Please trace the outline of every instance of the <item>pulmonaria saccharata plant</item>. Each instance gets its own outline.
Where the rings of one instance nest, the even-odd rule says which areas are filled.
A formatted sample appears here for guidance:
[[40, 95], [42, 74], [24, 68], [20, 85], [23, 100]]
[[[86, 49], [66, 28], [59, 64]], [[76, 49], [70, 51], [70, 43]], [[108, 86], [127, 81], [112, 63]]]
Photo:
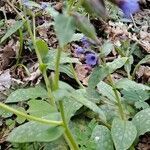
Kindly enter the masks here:
[[132, 14], [133, 14], [137, 13], [140, 9], [140, 8], [139, 4], [137, 0], [122, 0], [118, 2], [118, 5], [123, 12], [125, 16], [125, 17], [130, 18]]

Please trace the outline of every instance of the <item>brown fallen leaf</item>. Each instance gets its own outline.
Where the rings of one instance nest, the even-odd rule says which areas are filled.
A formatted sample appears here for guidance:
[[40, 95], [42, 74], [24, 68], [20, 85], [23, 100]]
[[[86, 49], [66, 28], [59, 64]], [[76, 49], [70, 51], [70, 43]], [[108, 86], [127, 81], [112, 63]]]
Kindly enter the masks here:
[[15, 42], [12, 38], [4, 48], [1, 48], [0, 46], [0, 71], [2, 71], [6, 69], [10, 66], [11, 66], [11, 63], [12, 61], [19, 52], [20, 43], [19, 42]]
[[35, 84], [39, 83], [41, 78], [38, 78], [41, 76], [41, 72], [39, 68], [39, 64], [37, 63], [36, 63], [29, 68], [30, 74], [28, 77], [23, 78], [24, 83], [25, 82], [30, 82], [28, 81], [35, 82], [33, 81], [37, 80], [36, 83], [33, 84]]
[[87, 78], [90, 73], [92, 69], [91, 67], [85, 64], [79, 65], [81, 64], [77, 64], [75, 68], [77, 75], [79, 80], [83, 82], [84, 80], [84, 84], [86, 79], [84, 78]]
[[139, 80], [141, 77], [142, 81], [143, 82], [146, 83], [144, 82], [148, 83], [146, 82], [150, 83], [150, 67], [148, 66], [142, 66], [142, 64], [136, 72], [136, 75]]

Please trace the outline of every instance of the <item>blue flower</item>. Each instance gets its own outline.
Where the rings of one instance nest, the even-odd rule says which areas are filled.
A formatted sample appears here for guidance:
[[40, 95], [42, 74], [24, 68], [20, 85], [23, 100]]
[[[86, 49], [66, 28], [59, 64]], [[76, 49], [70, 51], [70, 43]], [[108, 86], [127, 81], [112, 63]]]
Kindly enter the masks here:
[[94, 66], [97, 64], [98, 60], [98, 58], [96, 54], [94, 53], [87, 53], [85, 57], [85, 62], [87, 65]]
[[90, 43], [88, 39], [86, 39], [88, 38], [84, 36], [81, 40], [82, 43], [84, 48], [86, 48], [90, 47]]
[[77, 54], [81, 54], [85, 52], [85, 51], [82, 47], [78, 46], [75, 48], [75, 50]]
[[125, 16], [125, 17], [130, 18], [132, 14], [134, 14], [140, 10], [140, 8], [139, 4], [137, 0], [122, 0], [119, 2], [119, 6], [122, 10]]

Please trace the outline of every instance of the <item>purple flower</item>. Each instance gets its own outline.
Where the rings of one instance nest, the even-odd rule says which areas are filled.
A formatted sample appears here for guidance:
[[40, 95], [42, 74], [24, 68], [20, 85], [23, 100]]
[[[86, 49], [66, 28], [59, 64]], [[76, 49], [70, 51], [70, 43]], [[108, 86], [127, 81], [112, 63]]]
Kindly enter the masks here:
[[81, 40], [82, 43], [84, 48], [86, 48], [90, 47], [90, 43], [88, 39], [86, 39], [88, 38], [84, 36]]
[[75, 49], [75, 50], [77, 54], [81, 54], [84, 53], [85, 50], [81, 47], [79, 46], [78, 45]]
[[85, 62], [87, 65], [94, 66], [97, 64], [98, 60], [98, 58], [96, 54], [94, 53], [87, 53], [85, 57]]
[[131, 15], [134, 14], [140, 10], [139, 4], [137, 0], [122, 0], [119, 2], [119, 6], [122, 10], [125, 16], [125, 17], [130, 18]]

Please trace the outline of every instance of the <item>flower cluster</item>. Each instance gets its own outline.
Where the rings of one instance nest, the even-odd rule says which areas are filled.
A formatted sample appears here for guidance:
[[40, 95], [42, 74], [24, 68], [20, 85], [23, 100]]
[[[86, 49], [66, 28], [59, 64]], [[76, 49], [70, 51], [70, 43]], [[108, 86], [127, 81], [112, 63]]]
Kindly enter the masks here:
[[118, 6], [120, 7], [120, 10], [121, 8], [123, 12], [125, 16], [125, 17], [130, 18], [132, 14], [134, 14], [140, 10], [140, 6], [139, 5], [138, 0], [121, 0], [118, 2]]
[[81, 46], [77, 46], [75, 50], [77, 55], [84, 54], [85, 62], [86, 64], [93, 67], [94, 66], [98, 63], [98, 55], [97, 57], [96, 53], [89, 51], [89, 49], [91, 45], [91, 44], [87, 38], [85, 37], [84, 37], [81, 39], [82, 47]]

